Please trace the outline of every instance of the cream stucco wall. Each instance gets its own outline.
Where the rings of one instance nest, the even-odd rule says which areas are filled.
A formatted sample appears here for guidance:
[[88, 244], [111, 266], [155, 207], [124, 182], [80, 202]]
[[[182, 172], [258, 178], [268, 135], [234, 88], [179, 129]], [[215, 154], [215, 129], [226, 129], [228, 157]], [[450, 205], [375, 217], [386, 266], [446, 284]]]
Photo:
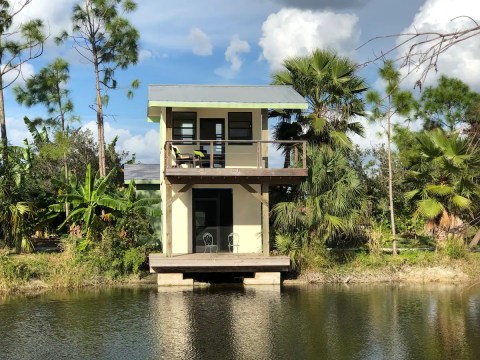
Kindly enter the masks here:
[[[239, 234], [240, 239], [238, 253], [262, 253], [261, 203], [249, 193], [239, 184], [229, 185], [205, 185], [197, 184], [193, 188], [232, 188], [233, 198], [233, 231]], [[192, 226], [192, 190], [188, 190], [172, 203], [172, 254], [190, 253], [193, 251]], [[228, 141], [228, 112], [252, 112], [252, 128], [253, 140], [261, 140], [261, 109], [194, 109], [174, 108], [173, 111], [193, 111], [197, 113], [197, 139], [199, 136], [200, 118], [225, 118], [225, 136]], [[166, 184], [164, 175], [165, 161], [163, 147], [166, 140], [166, 108], [152, 107], [149, 110], [149, 116], [155, 116], [159, 117], [161, 153], [160, 160], [160, 186], [162, 201], [162, 236], [163, 250], [165, 253], [166, 228]], [[226, 145], [226, 167], [256, 167], [257, 145]], [[181, 152], [190, 152], [199, 147], [196, 145], [186, 145]], [[174, 197], [184, 184], [172, 185]], [[251, 186], [258, 192], [262, 191], [260, 185], [255, 184]]]
[[[225, 129], [225, 140], [228, 140], [228, 112], [245, 112], [252, 113], [252, 140], [261, 140], [261, 109], [230, 109], [188, 108], [173, 108], [173, 111], [178, 111], [195, 112], [197, 115], [197, 140], [200, 136], [200, 123], [202, 118], [207, 118], [224, 119]], [[227, 144], [225, 148], [225, 167], [230, 168], [255, 167], [257, 166], [257, 143], [253, 143], [250, 145], [231, 145]], [[186, 145], [178, 146], [181, 153], [191, 153], [195, 150], [198, 149], [200, 144], [193, 145]]]
[[[238, 253], [262, 253], [261, 228], [261, 206], [259, 202], [240, 185], [195, 185], [194, 188], [233, 189], [233, 231], [237, 233], [240, 239]], [[174, 202], [172, 208], [172, 251], [174, 254], [191, 253], [193, 244], [192, 233], [192, 190], [189, 190]], [[174, 196], [184, 185], [173, 185]], [[260, 191], [260, 185], [250, 185], [257, 190]]]

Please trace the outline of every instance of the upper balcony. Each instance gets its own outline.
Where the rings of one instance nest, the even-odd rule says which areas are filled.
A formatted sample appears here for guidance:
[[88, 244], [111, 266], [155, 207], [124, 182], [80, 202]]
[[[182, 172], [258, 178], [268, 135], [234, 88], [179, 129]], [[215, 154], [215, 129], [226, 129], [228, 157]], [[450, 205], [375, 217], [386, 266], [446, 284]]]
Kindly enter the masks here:
[[[308, 174], [306, 163], [306, 141], [229, 140], [174, 140], [165, 142], [164, 154], [165, 158], [165, 176], [172, 184], [230, 184], [234, 183], [255, 184], [290, 184], [302, 182]], [[288, 155], [285, 162], [277, 163], [268, 160], [268, 146], [284, 149]]]

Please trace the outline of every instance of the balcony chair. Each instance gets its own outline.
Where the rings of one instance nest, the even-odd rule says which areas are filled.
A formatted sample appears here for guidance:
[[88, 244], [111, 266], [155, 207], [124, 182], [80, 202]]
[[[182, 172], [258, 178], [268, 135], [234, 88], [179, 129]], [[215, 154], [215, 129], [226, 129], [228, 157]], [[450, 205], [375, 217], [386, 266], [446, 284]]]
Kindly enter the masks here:
[[190, 167], [192, 166], [194, 162], [194, 158], [192, 154], [184, 153], [180, 153], [180, 152], [177, 146], [172, 145], [173, 152], [174, 158], [174, 167]]
[[211, 234], [207, 232], [203, 235], [204, 247], [204, 253], [206, 253], [208, 248], [210, 253], [212, 253], [212, 249], [215, 248], [215, 252], [218, 252], [218, 247], [215, 243], [214, 245], [214, 240], [212, 234]]
[[233, 251], [236, 246], [236, 251], [238, 255], [239, 245], [239, 236], [237, 233], [233, 232], [228, 235], [228, 244], [229, 252], [233, 252]]
[[193, 153], [193, 166], [196, 168], [203, 168], [207, 160], [206, 159], [204, 152], [199, 150], [194, 150]]

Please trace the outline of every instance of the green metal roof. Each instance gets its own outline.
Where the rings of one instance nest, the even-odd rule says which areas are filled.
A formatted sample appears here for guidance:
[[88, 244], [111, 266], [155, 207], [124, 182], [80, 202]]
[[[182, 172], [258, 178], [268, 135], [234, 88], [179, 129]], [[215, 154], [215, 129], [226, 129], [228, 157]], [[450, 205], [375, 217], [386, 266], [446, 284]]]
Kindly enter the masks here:
[[232, 108], [249, 109], [254, 108], [277, 109], [308, 109], [308, 104], [302, 96], [295, 91], [292, 87], [283, 85], [269, 85], [257, 86], [235, 85], [149, 85], [148, 94], [148, 106], [167, 107], [202, 108]]

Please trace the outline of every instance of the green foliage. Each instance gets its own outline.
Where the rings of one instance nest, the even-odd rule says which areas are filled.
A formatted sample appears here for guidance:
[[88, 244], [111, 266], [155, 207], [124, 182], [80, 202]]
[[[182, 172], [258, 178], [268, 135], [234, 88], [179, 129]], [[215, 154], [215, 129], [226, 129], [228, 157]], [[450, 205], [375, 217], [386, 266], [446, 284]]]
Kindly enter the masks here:
[[144, 246], [138, 246], [130, 247], [127, 241], [121, 237], [117, 229], [113, 227], [106, 227], [102, 233], [101, 240], [91, 251], [86, 253], [93, 266], [98, 266], [99, 270], [104, 273], [113, 278], [126, 275], [130, 273], [138, 274], [141, 265], [145, 263], [146, 259], [146, 252]]
[[384, 229], [382, 225], [377, 223], [373, 222], [367, 231], [367, 239], [368, 237], [367, 246], [370, 255], [378, 256], [382, 253], [382, 249], [385, 243]]
[[17, 147], [9, 147], [7, 154], [7, 161], [2, 163], [0, 167], [0, 238], [5, 245], [11, 247], [15, 247], [18, 253], [22, 250], [23, 239], [29, 235], [30, 229], [35, 211], [33, 202], [28, 193], [29, 182], [30, 156], [29, 150]]
[[479, 176], [480, 172], [480, 154], [477, 148], [471, 145], [469, 140], [455, 134], [448, 134], [440, 129], [420, 133], [416, 135], [418, 155], [408, 161], [411, 165], [406, 179], [412, 188], [406, 195], [407, 200], [416, 204], [417, 214], [429, 220], [439, 221], [439, 216], [445, 212], [450, 215], [465, 217], [470, 215], [474, 209], [474, 204], [478, 203], [480, 192]]
[[471, 117], [476, 105], [480, 102], [480, 95], [472, 91], [467, 84], [458, 79], [448, 77], [443, 75], [440, 78], [436, 87], [428, 87], [424, 90], [420, 99], [420, 105], [417, 114], [418, 117], [424, 120], [424, 128], [428, 130], [440, 128], [450, 132], [458, 130], [461, 126], [471, 122]]
[[[348, 58], [339, 56], [332, 51], [316, 50], [305, 56], [286, 59], [283, 64], [285, 69], [272, 74], [272, 83], [278, 85], [291, 85], [309, 102], [309, 112], [304, 117], [296, 113], [284, 113], [283, 122], [291, 122], [292, 115], [299, 124], [306, 127], [306, 133], [302, 136], [311, 142], [328, 144], [337, 148], [347, 149], [351, 147], [351, 142], [347, 135], [355, 134], [363, 135], [364, 130], [361, 124], [353, 120], [355, 116], [360, 116], [364, 114], [364, 101], [361, 96], [367, 89], [364, 79], [357, 75], [357, 66]], [[293, 133], [293, 137], [299, 135], [301, 128], [284, 125], [280, 123], [277, 133], [282, 135], [278, 139], [288, 136], [288, 133]]]
[[444, 250], [447, 256], [454, 259], [459, 259], [466, 258], [468, 254], [468, 248], [465, 243], [463, 239], [463, 238], [449, 234], [449, 237], [447, 239]]
[[297, 263], [297, 256], [299, 253], [300, 248], [299, 239], [295, 236], [291, 235], [277, 234], [275, 236], [275, 247], [280, 254], [289, 256], [292, 264], [292, 268], [295, 270]]
[[138, 275], [141, 267], [146, 261], [145, 248], [133, 248], [125, 251], [123, 258], [124, 271], [127, 273], [132, 273]]
[[29, 262], [15, 261], [13, 257], [10, 255], [0, 253], [0, 279], [3, 279], [9, 282], [19, 281], [26, 281], [34, 279], [40, 279], [48, 273], [48, 263], [39, 258]]
[[355, 172], [349, 165], [348, 161], [342, 153], [334, 151], [327, 147], [321, 148], [314, 146], [308, 146], [308, 159], [309, 177], [297, 188], [293, 189], [292, 201], [286, 202], [280, 202], [274, 206], [272, 210], [274, 217], [274, 226], [277, 232], [284, 235], [300, 237], [305, 241], [304, 245], [308, 246], [313, 243], [318, 243], [322, 244], [326, 242], [340, 243], [347, 238], [355, 236], [357, 228], [361, 223], [363, 210], [365, 206], [364, 197], [364, 188]]
[[72, 210], [70, 214], [60, 226], [60, 228], [69, 223], [81, 223], [83, 227], [83, 231], [87, 233], [97, 228], [100, 224], [100, 220], [115, 220], [105, 211], [120, 210], [127, 211], [127, 206], [124, 202], [108, 193], [108, 186], [114, 171], [113, 169], [105, 178], [92, 177], [91, 168], [88, 164], [84, 182], [82, 185], [75, 176], [72, 176], [69, 184], [65, 184], [68, 193], [59, 195], [59, 199], [64, 201], [50, 206], [50, 210], [57, 212], [61, 212], [65, 211], [64, 202], [69, 202], [72, 206]]
[[[70, 78], [69, 73], [69, 64], [63, 59], [57, 58], [50, 64], [40, 70], [39, 73], [26, 80], [25, 85], [22, 86], [18, 85], [14, 87], [14, 92], [17, 102], [28, 107], [40, 104], [44, 105], [47, 109], [48, 113], [52, 118], [41, 122], [51, 125], [56, 129], [65, 132], [65, 122], [75, 120], [74, 116], [69, 119], [65, 117], [73, 111], [73, 103], [70, 97], [70, 92], [66, 86]], [[29, 127], [30, 132], [33, 132], [31, 127]]]
[[[3, 93], [4, 89], [8, 87], [20, 76], [22, 65], [40, 56], [43, 51], [43, 44], [46, 38], [42, 21], [38, 19], [32, 19], [22, 22], [18, 20], [25, 8], [32, 0], [29, 0], [19, 3], [2, 0], [0, 3], [0, 64], [3, 64], [0, 68], [0, 122], [1, 144], [0, 149], [3, 161], [6, 161], [7, 156], [8, 140], [6, 130], [6, 122], [4, 108], [4, 98]], [[10, 73], [14, 75], [8, 80], [6, 75]]]

